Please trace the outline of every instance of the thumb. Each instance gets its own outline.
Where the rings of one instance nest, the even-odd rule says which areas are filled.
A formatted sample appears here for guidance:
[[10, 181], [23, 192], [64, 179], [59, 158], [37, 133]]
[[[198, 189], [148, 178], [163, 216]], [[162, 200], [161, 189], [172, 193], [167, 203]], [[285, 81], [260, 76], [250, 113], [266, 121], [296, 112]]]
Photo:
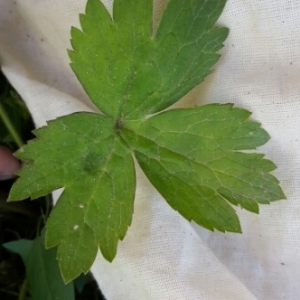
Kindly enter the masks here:
[[5, 180], [13, 178], [20, 167], [20, 163], [17, 158], [13, 156], [12, 152], [4, 146], [0, 146], [0, 180]]

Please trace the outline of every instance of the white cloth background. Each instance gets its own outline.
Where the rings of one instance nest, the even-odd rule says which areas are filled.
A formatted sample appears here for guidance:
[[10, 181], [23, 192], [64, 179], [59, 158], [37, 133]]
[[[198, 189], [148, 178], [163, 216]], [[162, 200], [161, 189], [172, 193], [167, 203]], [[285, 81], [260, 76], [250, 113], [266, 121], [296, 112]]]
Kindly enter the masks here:
[[[260, 121], [272, 137], [269, 143], [260, 149], [277, 164], [278, 168], [274, 173], [279, 179], [288, 199], [268, 206], [261, 206], [259, 216], [238, 209], [243, 229], [243, 235], [212, 233], [191, 224], [170, 208], [142, 174], [138, 174], [138, 185], [133, 222], [124, 241], [120, 242], [117, 256], [113, 263], [108, 263], [99, 254], [92, 268], [92, 272], [108, 300], [152, 300], [203, 299], [216, 300], [220, 299], [299, 300], [300, 296], [300, 129], [300, 0], [228, 0], [225, 11], [218, 23], [230, 27], [230, 35], [225, 44], [221, 59], [205, 82], [188, 94], [177, 106], [187, 106], [215, 102], [231, 102], [239, 106], [253, 111], [253, 119]], [[84, 10], [86, 0], [0, 0], [0, 57], [3, 71], [26, 102], [38, 127], [44, 125], [47, 120], [76, 111], [94, 109], [70, 68], [66, 49], [70, 47], [70, 26], [79, 26], [78, 14]], [[157, 16], [166, 2], [157, 0], [155, 4], [155, 12]], [[105, 3], [111, 5], [110, 0]]]

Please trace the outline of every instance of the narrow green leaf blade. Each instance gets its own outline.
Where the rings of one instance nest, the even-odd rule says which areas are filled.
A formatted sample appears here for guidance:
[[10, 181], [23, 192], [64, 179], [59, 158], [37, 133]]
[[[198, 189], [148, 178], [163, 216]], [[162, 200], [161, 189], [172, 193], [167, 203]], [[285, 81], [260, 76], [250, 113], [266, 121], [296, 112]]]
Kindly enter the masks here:
[[82, 272], [86, 273], [92, 265], [99, 247], [106, 259], [110, 261], [116, 256], [118, 240], [123, 239], [132, 218], [135, 187], [135, 175], [133, 159], [129, 150], [125, 147], [115, 131], [113, 122], [108, 118], [101, 115], [88, 113], [78, 113], [49, 122], [49, 126], [38, 129], [35, 133], [38, 137], [20, 150], [17, 154], [19, 158], [27, 161], [27, 165], [19, 172], [20, 177], [12, 188], [9, 199], [13, 201], [28, 197], [35, 198], [46, 194], [64, 186], [64, 190], [47, 223], [46, 243], [49, 248], [58, 245], [58, 258], [65, 281], [70, 281]]
[[58, 265], [56, 259], [57, 249], [53, 249], [45, 250], [44, 241], [44, 237], [39, 239], [34, 240], [33, 247], [28, 260], [28, 278], [30, 278], [29, 282], [32, 290], [32, 295], [35, 295], [32, 300], [38, 300], [42, 299], [53, 300], [55, 299], [60, 300], [70, 299], [75, 299], [73, 283], [65, 284], [62, 279]]
[[32, 247], [33, 241], [24, 239], [20, 239], [20, 240], [10, 242], [3, 244], [4, 247], [12, 252], [19, 254], [24, 262], [28, 260], [28, 257], [30, 253]]
[[56, 249], [52, 249], [46, 250], [44, 244], [44, 234], [32, 241], [26, 240], [21, 240], [5, 244], [4, 246], [8, 249], [21, 255], [26, 267], [26, 272], [31, 292], [32, 300], [38, 300], [42, 299], [49, 300], [70, 300], [75, 299], [74, 291], [74, 287], [72, 283], [66, 284], [63, 282], [56, 257]]

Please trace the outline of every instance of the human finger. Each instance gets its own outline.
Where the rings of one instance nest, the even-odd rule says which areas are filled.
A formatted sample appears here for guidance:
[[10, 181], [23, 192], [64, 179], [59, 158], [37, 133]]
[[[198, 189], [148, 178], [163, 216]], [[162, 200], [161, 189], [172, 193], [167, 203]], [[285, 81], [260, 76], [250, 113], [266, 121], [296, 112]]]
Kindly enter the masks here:
[[16, 157], [15, 157], [9, 149], [3, 146], [0, 146], [0, 180], [5, 180], [13, 178], [20, 167], [20, 163]]

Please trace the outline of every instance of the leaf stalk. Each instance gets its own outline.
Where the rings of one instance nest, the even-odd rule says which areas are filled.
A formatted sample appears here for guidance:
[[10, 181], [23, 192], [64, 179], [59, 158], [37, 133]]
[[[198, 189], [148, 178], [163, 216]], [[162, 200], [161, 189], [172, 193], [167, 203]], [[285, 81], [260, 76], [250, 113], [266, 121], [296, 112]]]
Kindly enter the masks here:
[[12, 136], [15, 142], [18, 146], [20, 149], [24, 144], [18, 133], [13, 125], [6, 112], [1, 103], [0, 104], [0, 117], [5, 125], [7, 129]]

